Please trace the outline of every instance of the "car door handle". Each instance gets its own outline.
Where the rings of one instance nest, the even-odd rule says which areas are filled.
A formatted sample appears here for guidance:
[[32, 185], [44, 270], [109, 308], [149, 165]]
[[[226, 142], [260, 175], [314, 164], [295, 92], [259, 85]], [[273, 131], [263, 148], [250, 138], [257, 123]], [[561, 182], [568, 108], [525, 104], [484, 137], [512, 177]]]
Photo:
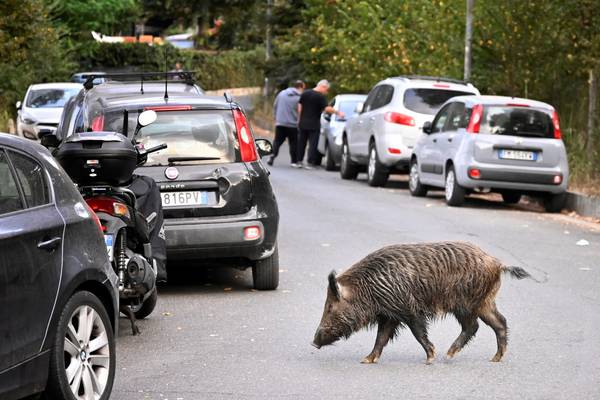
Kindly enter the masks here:
[[433, 142], [436, 143], [437, 143], [437, 138], [432, 139]]
[[37, 247], [44, 250], [51, 251], [55, 250], [61, 242], [62, 241], [61, 237], [55, 237], [44, 241], [38, 242]]
[[454, 138], [451, 137], [447, 138], [448, 143], [449, 142], [452, 142], [454, 140], [452, 139]]

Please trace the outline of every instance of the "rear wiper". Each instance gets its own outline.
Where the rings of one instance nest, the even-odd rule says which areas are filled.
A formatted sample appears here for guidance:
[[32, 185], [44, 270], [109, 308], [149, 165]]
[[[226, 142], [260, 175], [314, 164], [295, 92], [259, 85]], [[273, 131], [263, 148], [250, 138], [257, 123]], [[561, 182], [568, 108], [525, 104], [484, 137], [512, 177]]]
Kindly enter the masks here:
[[169, 157], [168, 160], [169, 164], [175, 163], [178, 162], [197, 161], [218, 160], [221, 158], [219, 157]]

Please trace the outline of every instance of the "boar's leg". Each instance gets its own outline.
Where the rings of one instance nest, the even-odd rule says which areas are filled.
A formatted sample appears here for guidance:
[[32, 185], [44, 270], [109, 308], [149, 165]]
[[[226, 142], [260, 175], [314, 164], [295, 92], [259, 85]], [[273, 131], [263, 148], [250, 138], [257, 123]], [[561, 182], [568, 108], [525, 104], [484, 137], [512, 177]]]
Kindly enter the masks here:
[[380, 319], [378, 323], [378, 328], [376, 340], [374, 347], [371, 353], [360, 362], [366, 364], [376, 363], [381, 355], [383, 349], [391, 338], [394, 336], [398, 323], [392, 321], [388, 319]]
[[489, 361], [495, 362], [499, 362], [505, 354], [507, 346], [507, 326], [505, 317], [498, 311], [494, 303], [492, 303], [491, 307], [487, 307], [479, 312], [479, 316], [482, 320], [485, 323], [493, 329], [497, 338], [497, 352], [493, 358]]
[[455, 316], [462, 327], [462, 331], [458, 337], [454, 342], [449, 349], [447, 353], [448, 358], [452, 358], [473, 338], [477, 331], [479, 326], [477, 320], [477, 315], [469, 314], [455, 313]]
[[417, 341], [421, 344], [427, 355], [426, 364], [429, 365], [432, 363], [435, 358], [435, 350], [434, 345], [430, 342], [428, 338], [427, 327], [427, 320], [423, 317], [416, 317], [408, 323], [410, 329]]

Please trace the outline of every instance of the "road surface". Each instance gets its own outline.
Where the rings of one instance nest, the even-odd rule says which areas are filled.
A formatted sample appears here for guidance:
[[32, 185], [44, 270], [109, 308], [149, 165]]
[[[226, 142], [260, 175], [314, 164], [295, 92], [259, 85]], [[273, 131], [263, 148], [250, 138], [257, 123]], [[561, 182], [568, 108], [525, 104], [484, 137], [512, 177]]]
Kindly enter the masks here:
[[[487, 399], [600, 399], [600, 226], [563, 216], [555, 216], [483, 199], [469, 199], [463, 208], [447, 208], [441, 193], [425, 198], [411, 198], [404, 182], [395, 180], [379, 190], [367, 186], [363, 174], [358, 181], [342, 181], [337, 173], [291, 169], [285, 147], [272, 170], [272, 182], [277, 195], [281, 214], [280, 233], [281, 286], [274, 292], [251, 291], [251, 271], [220, 269], [212, 271], [190, 264], [171, 269], [169, 286], [161, 288], [157, 309], [151, 317], [139, 323], [143, 335], [132, 338], [126, 319], [121, 319], [118, 346], [117, 376], [112, 399], [317, 399], [379, 399], [383, 398], [424, 399], [482, 398]], [[375, 249], [388, 244], [441, 240], [465, 240], [474, 242], [510, 265], [520, 265], [547, 283], [512, 280], [506, 275], [497, 302], [500, 311], [507, 317], [510, 331], [508, 353], [502, 363], [489, 363], [496, 349], [493, 331], [482, 323], [476, 338], [450, 362], [442, 357], [461, 329], [452, 317], [437, 321], [430, 327], [430, 337], [439, 354], [434, 365], [424, 365], [425, 354], [409, 331], [404, 330], [396, 341], [386, 347], [378, 364], [364, 365], [358, 362], [371, 351], [376, 332], [363, 331], [338, 344], [317, 350], [309, 345], [322, 313], [326, 289], [326, 276], [331, 269], [342, 270]], [[575, 244], [582, 239], [590, 243], [586, 247]]]

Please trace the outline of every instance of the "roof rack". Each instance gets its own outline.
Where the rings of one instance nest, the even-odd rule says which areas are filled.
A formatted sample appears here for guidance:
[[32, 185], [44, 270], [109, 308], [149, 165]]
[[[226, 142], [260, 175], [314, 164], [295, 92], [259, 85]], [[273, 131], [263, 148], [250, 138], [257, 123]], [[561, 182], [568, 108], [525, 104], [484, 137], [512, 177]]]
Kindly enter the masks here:
[[164, 80], [166, 78], [177, 78], [175, 80], [183, 80], [186, 84], [191, 85], [195, 84], [194, 72], [188, 71], [176, 71], [174, 72], [142, 72], [120, 73], [85, 74], [86, 80], [83, 87], [87, 90], [93, 88], [93, 81], [97, 78], [104, 78], [118, 81], [137, 80], [143, 81], [156, 80]]
[[394, 78], [403, 79], [414, 79], [425, 80], [450, 83], [461, 84], [467, 85], [469, 82], [462, 80], [450, 78], [440, 77], [429, 76], [413, 75], [401, 75], [403, 76], [398, 76]]

